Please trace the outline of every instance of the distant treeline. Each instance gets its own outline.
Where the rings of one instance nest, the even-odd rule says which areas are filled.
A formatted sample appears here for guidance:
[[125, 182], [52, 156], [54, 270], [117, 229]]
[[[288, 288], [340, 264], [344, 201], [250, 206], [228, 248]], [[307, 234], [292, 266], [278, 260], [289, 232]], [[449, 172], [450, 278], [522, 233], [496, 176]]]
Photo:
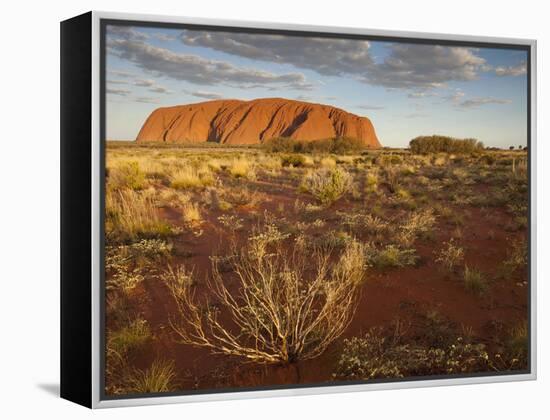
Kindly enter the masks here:
[[483, 143], [475, 139], [459, 139], [446, 136], [436, 135], [430, 136], [420, 136], [415, 138], [410, 141], [409, 146], [412, 153], [419, 154], [425, 154], [441, 152], [464, 154], [469, 154], [480, 151], [484, 149]]
[[366, 148], [364, 142], [360, 139], [348, 137], [338, 137], [319, 140], [308, 141], [304, 140], [297, 140], [285, 137], [277, 137], [266, 140], [263, 144], [263, 147], [266, 151], [271, 152], [296, 153], [328, 153], [341, 154], [357, 152]]

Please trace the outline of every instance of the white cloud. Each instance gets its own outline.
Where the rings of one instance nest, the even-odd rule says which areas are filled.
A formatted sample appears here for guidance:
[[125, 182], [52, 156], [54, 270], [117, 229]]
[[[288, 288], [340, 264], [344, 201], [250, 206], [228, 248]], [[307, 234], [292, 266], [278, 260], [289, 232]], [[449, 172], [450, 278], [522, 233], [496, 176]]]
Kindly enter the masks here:
[[150, 92], [167, 94], [172, 93], [172, 91], [158, 84], [154, 80], [150, 79], [136, 79], [133, 84], [136, 86], [143, 87], [148, 87]]
[[130, 72], [118, 70], [108, 70], [108, 74], [110, 74], [116, 76], [125, 78], [134, 77], [135, 75], [135, 74]]
[[152, 35], [155, 39], [166, 42], [174, 41], [178, 38], [174, 35], [170, 35], [162, 33], [155, 33]]
[[527, 67], [526, 62], [521, 62], [523, 63], [520, 63], [515, 66], [500, 66], [495, 68], [495, 74], [498, 76], [518, 76], [523, 75], [527, 73]]
[[477, 55], [474, 49], [462, 47], [450, 47], [437, 45], [393, 44], [389, 55], [380, 63], [375, 64], [369, 67], [362, 78], [367, 83], [389, 88], [414, 90], [416, 95], [429, 90], [446, 86], [449, 81], [469, 81], [477, 79], [479, 72], [485, 71], [486, 60]]
[[205, 91], [196, 91], [184, 90], [184, 92], [192, 96], [205, 99], [210, 99], [214, 100], [215, 99], [220, 99], [224, 96], [218, 93]]
[[134, 81], [134, 85], [142, 87], [150, 87], [155, 85], [156, 83], [154, 80], [150, 79], [137, 79]]
[[430, 97], [438, 96], [438, 94], [434, 92], [428, 91], [416, 91], [408, 93], [408, 98], [413, 99], [420, 99]]
[[356, 107], [361, 109], [368, 110], [381, 110], [386, 108], [383, 106], [381, 106], [364, 104], [363, 105], [359, 105]]
[[189, 46], [197, 46], [210, 48], [227, 53], [256, 60], [260, 60], [284, 64], [291, 64], [299, 68], [309, 69], [324, 75], [338, 75], [344, 73], [357, 73], [373, 62], [369, 52], [370, 44], [367, 40], [360, 40], [308, 37], [299, 37], [271, 34], [255, 34], [184, 30], [181, 36], [182, 42]]
[[136, 102], [145, 103], [155, 104], [159, 103], [159, 99], [158, 98], [148, 97], [138, 97], [134, 99]]
[[305, 76], [300, 73], [293, 73], [277, 74], [252, 68], [238, 67], [228, 62], [207, 59], [196, 55], [177, 53], [164, 48], [155, 47], [144, 42], [124, 39], [112, 39], [107, 42], [112, 54], [129, 61], [145, 70], [157, 75], [204, 85], [213, 85], [220, 84], [233, 85], [243, 88], [250, 88], [258, 86], [275, 85], [279, 88], [292, 88], [298, 90], [311, 90], [314, 86], [307, 82]]
[[424, 118], [428, 116], [427, 114], [421, 113], [410, 113], [403, 116], [408, 119]]
[[455, 91], [448, 95], [443, 97], [444, 101], [450, 102], [454, 104], [459, 104], [464, 97], [465, 93], [459, 89], [456, 89]]
[[107, 94], [122, 96], [126, 96], [131, 93], [129, 90], [123, 89], [107, 88], [106, 91]]
[[155, 85], [148, 90], [151, 92], [157, 93], [168, 94], [172, 93], [174, 92], [164, 87], [159, 85]]
[[477, 79], [479, 73], [491, 70], [486, 60], [478, 55], [476, 49], [461, 47], [451, 47], [436, 45], [404, 44], [395, 44], [389, 45], [390, 54], [379, 63], [372, 57], [369, 42], [364, 40], [305, 37], [297, 37], [280, 35], [214, 32], [185, 30], [180, 38], [185, 45], [205, 47], [246, 58], [284, 64], [290, 64], [298, 68], [309, 69], [323, 75], [335, 76], [347, 74], [367, 83], [392, 89], [414, 90], [413, 97], [420, 97], [423, 91], [441, 87], [452, 81], [467, 81]]
[[116, 85], [126, 85], [130, 82], [123, 80], [107, 80], [107, 84]]
[[461, 102], [457, 105], [463, 108], [475, 108], [483, 105], [496, 104], [509, 104], [513, 102], [508, 99], [504, 99], [489, 97], [477, 97], [475, 98], [469, 99]]
[[143, 40], [149, 39], [149, 35], [140, 31], [136, 30], [133, 26], [111, 25], [107, 25], [106, 32], [107, 36], [116, 36], [120, 38], [126, 39]]

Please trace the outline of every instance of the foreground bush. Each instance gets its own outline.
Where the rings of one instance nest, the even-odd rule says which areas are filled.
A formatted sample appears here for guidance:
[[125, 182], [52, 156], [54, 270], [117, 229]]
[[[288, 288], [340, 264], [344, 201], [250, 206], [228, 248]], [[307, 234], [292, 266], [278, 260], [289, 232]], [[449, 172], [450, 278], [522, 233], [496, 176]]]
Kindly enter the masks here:
[[[359, 288], [364, 276], [364, 251], [361, 244], [354, 241], [347, 246], [336, 262], [332, 262], [330, 252], [318, 250], [312, 253], [297, 245], [290, 253], [284, 252], [280, 242], [285, 236], [270, 234], [257, 234], [250, 245], [233, 259], [231, 263], [237, 285], [229, 290], [217, 263], [213, 263], [213, 278], [207, 281], [215, 300], [201, 303], [195, 296], [193, 284], [193, 273], [183, 268], [168, 271], [163, 277], [177, 304], [177, 313], [171, 322], [172, 327], [183, 343], [210, 349], [214, 353], [239, 356], [251, 361], [266, 363], [287, 363], [314, 358], [322, 354], [331, 343], [341, 335], [351, 320], [356, 308]], [[226, 321], [219, 317], [219, 312], [228, 313], [230, 320]]]
[[419, 154], [437, 153], [440, 152], [453, 153], [470, 154], [476, 152], [482, 151], [484, 147], [483, 143], [475, 139], [458, 139], [446, 136], [436, 135], [431, 136], [420, 136], [415, 138], [410, 141], [409, 146], [412, 153]]
[[283, 137], [279, 137], [265, 140], [262, 147], [269, 152], [296, 153], [328, 153], [341, 154], [358, 152], [366, 148], [364, 142], [360, 139], [348, 137], [338, 137], [326, 139], [309, 141], [299, 140]]

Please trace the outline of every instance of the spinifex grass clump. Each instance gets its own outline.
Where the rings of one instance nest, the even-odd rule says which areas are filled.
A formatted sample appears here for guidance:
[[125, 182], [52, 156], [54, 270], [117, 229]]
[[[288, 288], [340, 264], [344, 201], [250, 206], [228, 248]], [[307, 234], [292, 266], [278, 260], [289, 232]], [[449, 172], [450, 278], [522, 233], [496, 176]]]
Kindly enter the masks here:
[[231, 161], [228, 167], [229, 172], [233, 177], [238, 178], [252, 179], [255, 177], [255, 173], [254, 169], [250, 160], [245, 157], [241, 157]]
[[179, 169], [172, 173], [171, 178], [171, 187], [175, 189], [188, 189], [205, 187], [213, 184], [215, 180], [213, 175], [209, 167], [205, 166], [197, 168], [192, 166], [186, 166], [186, 167]]
[[330, 169], [323, 168], [308, 174], [303, 181], [302, 188], [310, 193], [315, 197], [324, 205], [330, 205], [352, 189], [353, 179], [352, 175], [342, 168], [335, 167]]
[[381, 249], [378, 249], [371, 244], [367, 244], [365, 247], [365, 254], [368, 264], [377, 268], [397, 268], [415, 265], [418, 260], [415, 249], [402, 249], [392, 244], [388, 245]]
[[477, 295], [481, 295], [485, 293], [488, 288], [488, 284], [486, 279], [482, 272], [476, 269], [465, 266], [463, 275], [464, 285], [467, 291]]
[[130, 353], [134, 352], [148, 341], [151, 339], [151, 332], [148, 324], [144, 319], [138, 318], [126, 326], [125, 326], [118, 330], [109, 332], [107, 339], [107, 352], [108, 358], [117, 359], [126, 359]]
[[115, 166], [109, 169], [107, 179], [111, 188], [116, 189], [120, 189], [127, 188], [135, 190], [143, 189], [146, 185], [145, 173], [141, 170], [138, 162], [134, 161], [122, 162]]
[[159, 393], [171, 391], [173, 388], [173, 382], [176, 375], [174, 363], [172, 361], [160, 360], [155, 360], [149, 368], [143, 370], [137, 369], [127, 375], [126, 382], [127, 384], [126, 393], [133, 394], [142, 394]]
[[151, 199], [144, 195], [132, 190], [123, 190], [115, 192], [107, 192], [106, 197], [106, 222], [105, 227], [107, 238], [115, 242], [119, 241], [136, 240], [142, 238], [158, 238], [170, 235], [172, 231], [170, 225], [160, 218]]

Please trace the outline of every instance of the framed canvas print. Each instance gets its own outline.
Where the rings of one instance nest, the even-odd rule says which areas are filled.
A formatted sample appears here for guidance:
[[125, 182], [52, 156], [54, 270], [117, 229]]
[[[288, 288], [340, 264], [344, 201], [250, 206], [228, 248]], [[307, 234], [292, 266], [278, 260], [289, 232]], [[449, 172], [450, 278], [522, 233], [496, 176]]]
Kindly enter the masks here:
[[89, 12], [61, 23], [61, 396], [89, 407], [100, 407], [536, 379], [535, 278], [535, 41], [479, 37]]

